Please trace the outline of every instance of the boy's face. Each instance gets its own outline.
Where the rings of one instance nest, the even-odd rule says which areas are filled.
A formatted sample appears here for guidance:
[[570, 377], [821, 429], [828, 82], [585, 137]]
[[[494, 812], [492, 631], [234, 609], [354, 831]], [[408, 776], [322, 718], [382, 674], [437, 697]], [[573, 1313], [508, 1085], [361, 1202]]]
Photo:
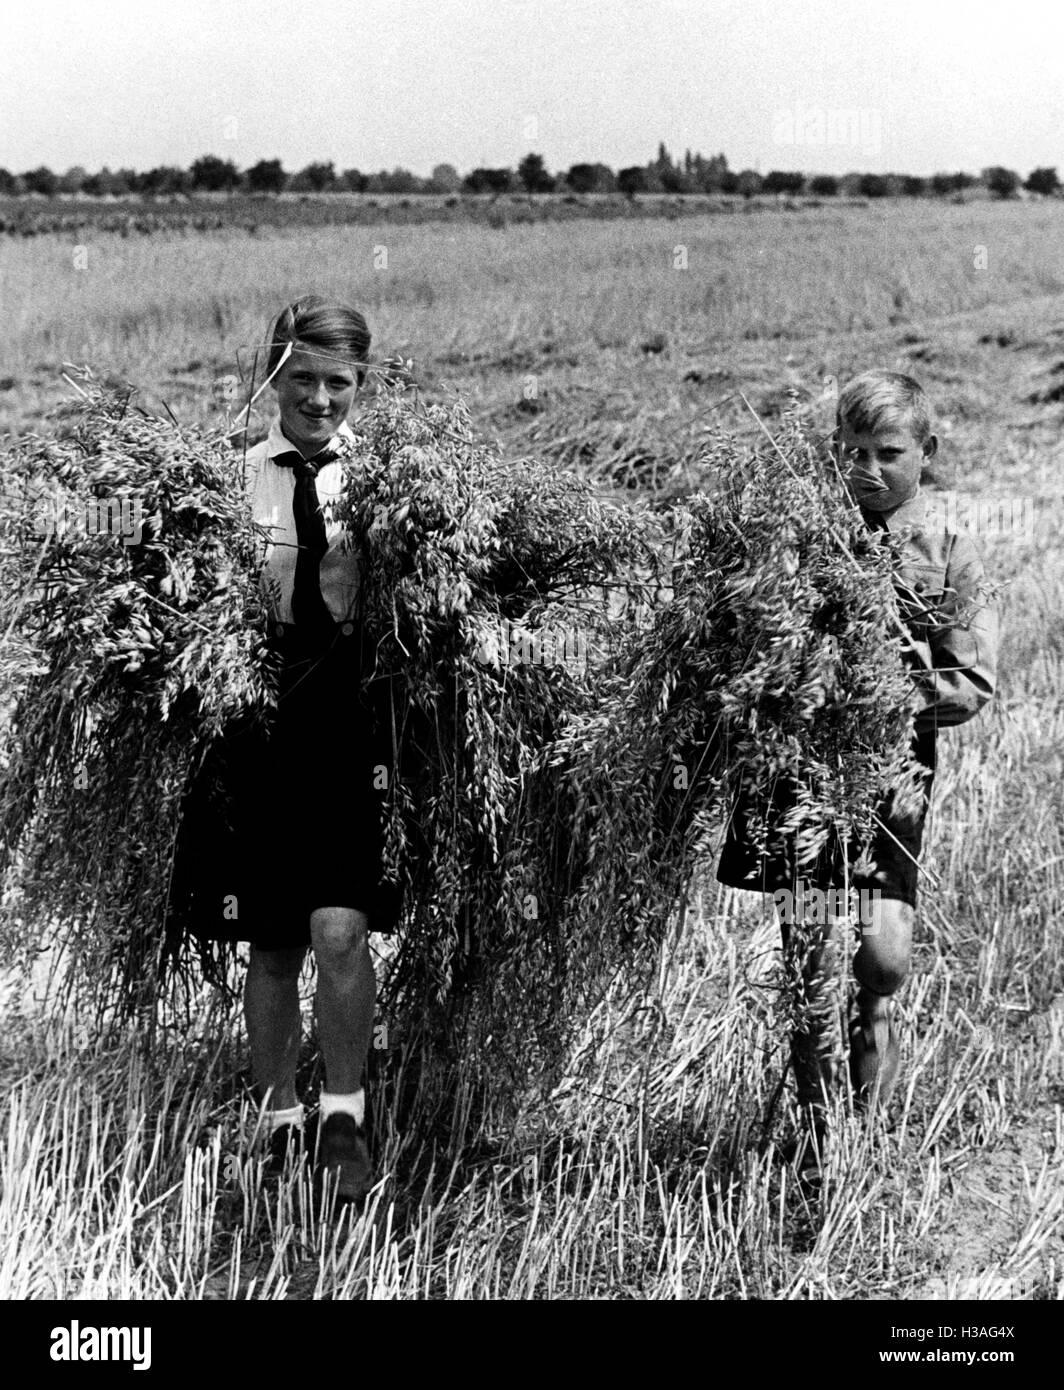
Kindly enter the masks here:
[[915, 497], [918, 491], [923, 464], [936, 452], [937, 441], [934, 435], [929, 436], [922, 447], [916, 442], [906, 417], [902, 415], [887, 421], [875, 431], [859, 433], [844, 419], [836, 430], [836, 458], [841, 475], [858, 505], [870, 511], [883, 512], [891, 511]]
[[324, 354], [308, 345], [297, 344], [272, 383], [277, 395], [283, 432], [290, 441], [308, 455], [322, 449], [347, 418], [358, 389], [358, 381], [355, 366]]

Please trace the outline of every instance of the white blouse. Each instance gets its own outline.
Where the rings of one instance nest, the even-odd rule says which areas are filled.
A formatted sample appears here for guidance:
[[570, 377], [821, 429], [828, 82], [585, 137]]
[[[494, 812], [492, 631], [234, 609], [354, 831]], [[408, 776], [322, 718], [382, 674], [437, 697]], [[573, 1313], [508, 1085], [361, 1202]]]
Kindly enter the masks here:
[[[293, 621], [291, 604], [298, 550], [293, 504], [296, 480], [293, 468], [273, 463], [274, 457], [294, 451], [297, 447], [282, 433], [279, 416], [273, 421], [267, 438], [249, 450], [245, 457], [245, 481], [255, 521], [271, 529], [271, 538], [265, 549], [262, 579], [269, 600], [271, 621], [289, 623]], [[338, 459], [322, 466], [315, 480], [317, 496], [324, 509], [328, 548], [319, 565], [321, 593], [332, 617], [339, 623], [354, 617], [359, 585], [358, 560], [343, 526], [330, 519], [328, 504], [340, 497], [347, 459]], [[345, 449], [350, 456], [353, 434], [345, 421], [326, 447]]]

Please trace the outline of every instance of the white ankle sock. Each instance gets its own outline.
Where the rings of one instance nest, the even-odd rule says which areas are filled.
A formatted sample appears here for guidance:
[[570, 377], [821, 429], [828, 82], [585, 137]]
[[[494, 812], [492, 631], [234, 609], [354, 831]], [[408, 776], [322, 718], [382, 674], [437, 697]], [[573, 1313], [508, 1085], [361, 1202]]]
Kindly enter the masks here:
[[359, 1126], [363, 1125], [365, 1104], [363, 1088], [355, 1092], [346, 1094], [329, 1093], [323, 1090], [320, 1094], [320, 1116], [323, 1121], [335, 1113], [343, 1113], [351, 1115]]
[[304, 1121], [304, 1108], [302, 1104], [298, 1103], [291, 1107], [283, 1109], [267, 1109], [262, 1112], [263, 1123], [267, 1133], [271, 1134], [281, 1127], [287, 1125], [291, 1125], [302, 1128]]

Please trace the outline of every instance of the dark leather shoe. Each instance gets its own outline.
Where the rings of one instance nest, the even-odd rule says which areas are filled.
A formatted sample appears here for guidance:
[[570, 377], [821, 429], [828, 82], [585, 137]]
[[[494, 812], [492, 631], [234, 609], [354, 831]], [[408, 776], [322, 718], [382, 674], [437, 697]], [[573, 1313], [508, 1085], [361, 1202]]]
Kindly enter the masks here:
[[303, 1127], [293, 1124], [286, 1124], [278, 1127], [270, 1135], [267, 1144], [267, 1157], [266, 1172], [272, 1176], [280, 1176], [285, 1170], [295, 1164], [304, 1151], [306, 1140]]
[[318, 1166], [322, 1176], [328, 1173], [337, 1193], [338, 1200], [347, 1203], [361, 1202], [374, 1184], [368, 1147], [364, 1131], [349, 1114], [338, 1112], [331, 1115], [321, 1124]]

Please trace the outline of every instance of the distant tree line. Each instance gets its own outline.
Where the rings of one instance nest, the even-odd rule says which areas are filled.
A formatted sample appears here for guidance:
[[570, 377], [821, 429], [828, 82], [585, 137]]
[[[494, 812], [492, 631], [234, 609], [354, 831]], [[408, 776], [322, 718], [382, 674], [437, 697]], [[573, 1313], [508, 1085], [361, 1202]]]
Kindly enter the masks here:
[[920, 176], [853, 172], [842, 176], [775, 170], [763, 174], [751, 169], [732, 171], [723, 153], [707, 158], [689, 150], [675, 161], [662, 143], [655, 158], [646, 164], [613, 170], [602, 163], [575, 163], [564, 171], [549, 172], [541, 154], [529, 153], [513, 168], [475, 168], [462, 177], [452, 164], [438, 164], [427, 179], [402, 168], [368, 174], [357, 169], [337, 170], [332, 162], [315, 162], [290, 174], [279, 159], [261, 160], [244, 170], [216, 155], [204, 155], [185, 169], [164, 165], [145, 171], [103, 168], [93, 174], [77, 165], [61, 175], [44, 166], [17, 174], [0, 167], [0, 195], [36, 194], [51, 197], [62, 194], [95, 197], [134, 195], [149, 198], [202, 193], [244, 193], [266, 197], [284, 192], [394, 194], [501, 194], [514, 191], [534, 195], [560, 191], [576, 195], [619, 192], [632, 199], [639, 193], [753, 195], [895, 197], [949, 196], [981, 184], [994, 198], [1013, 198], [1021, 186], [1031, 193], [1058, 197], [1062, 187], [1055, 167], [1036, 168], [1023, 180], [1018, 172], [999, 166], [988, 167], [978, 176], [962, 172]]

